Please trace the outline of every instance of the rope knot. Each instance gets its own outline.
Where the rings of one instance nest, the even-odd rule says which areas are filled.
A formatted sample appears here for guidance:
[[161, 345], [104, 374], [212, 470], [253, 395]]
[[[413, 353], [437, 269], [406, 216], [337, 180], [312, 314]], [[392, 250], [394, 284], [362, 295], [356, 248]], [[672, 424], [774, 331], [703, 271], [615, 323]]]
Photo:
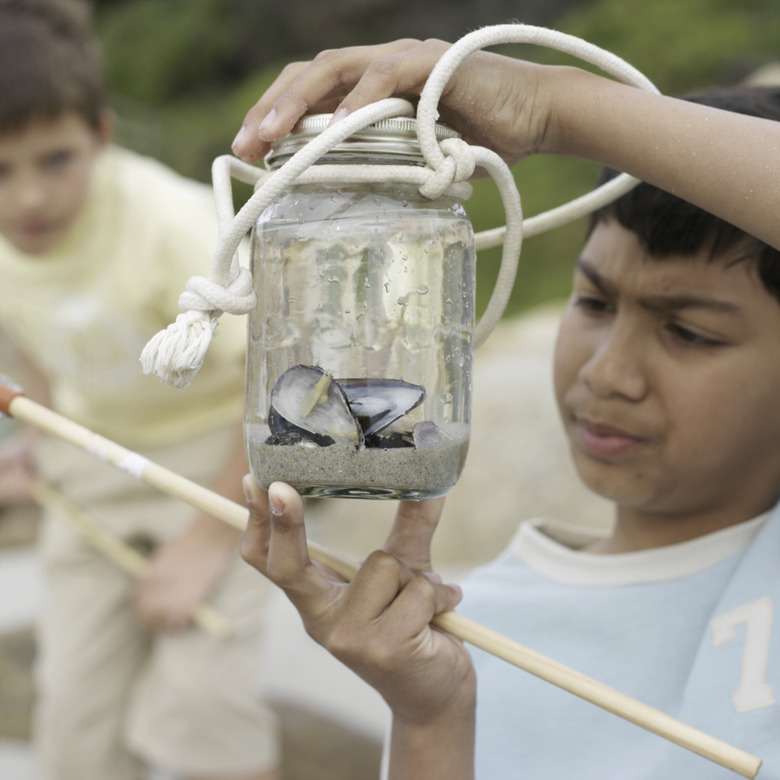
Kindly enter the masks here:
[[251, 272], [246, 268], [239, 266], [238, 273], [234, 280], [227, 285], [223, 285], [203, 276], [193, 276], [186, 282], [186, 290], [179, 298], [179, 308], [185, 310], [227, 312], [234, 315], [245, 314], [252, 310], [256, 302]]
[[140, 357], [143, 370], [146, 375], [154, 373], [163, 381], [180, 389], [186, 388], [202, 364], [218, 323], [216, 317], [210, 316], [209, 312], [192, 310], [181, 313], [167, 328], [159, 332], [147, 343]]
[[419, 188], [419, 192], [425, 197], [434, 199], [442, 195], [454, 183], [466, 181], [472, 176], [475, 168], [475, 159], [471, 147], [464, 140], [457, 138], [448, 138], [440, 142], [439, 147], [444, 154], [443, 158], [428, 180]]

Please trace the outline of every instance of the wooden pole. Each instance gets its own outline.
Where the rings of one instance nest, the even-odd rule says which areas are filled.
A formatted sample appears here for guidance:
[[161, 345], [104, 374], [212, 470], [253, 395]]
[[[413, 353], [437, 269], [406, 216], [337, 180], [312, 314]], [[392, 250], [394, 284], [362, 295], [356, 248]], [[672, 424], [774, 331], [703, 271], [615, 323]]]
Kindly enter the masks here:
[[[762, 764], [760, 759], [692, 727], [668, 715], [534, 651], [450, 610], [436, 616], [432, 623], [454, 636], [643, 728], [747, 778], [755, 778]], [[247, 509], [108, 440], [34, 402], [17, 392], [0, 384], [0, 411], [65, 440], [126, 471], [135, 477], [212, 515], [235, 527], [244, 529], [249, 521]], [[346, 579], [351, 579], [357, 569], [356, 565], [309, 541], [309, 554], [312, 559], [324, 564]]]

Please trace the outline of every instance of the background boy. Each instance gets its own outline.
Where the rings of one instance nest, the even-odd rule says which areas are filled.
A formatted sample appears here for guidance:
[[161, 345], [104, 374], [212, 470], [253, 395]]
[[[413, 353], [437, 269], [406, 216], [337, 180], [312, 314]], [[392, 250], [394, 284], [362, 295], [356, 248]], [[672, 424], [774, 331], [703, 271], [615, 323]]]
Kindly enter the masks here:
[[[568, 154], [601, 162], [649, 182], [597, 216], [575, 271], [574, 289], [561, 324], [555, 359], [556, 398], [579, 473], [589, 487], [615, 503], [616, 526], [607, 538], [573, 538], [550, 524], [524, 523], [506, 555], [466, 582], [460, 612], [764, 759], [761, 778], [780, 777], [780, 668], [775, 660], [780, 631], [772, 612], [780, 597], [780, 511], [776, 506], [780, 489], [780, 286], [778, 282], [780, 190], [775, 162], [780, 146], [780, 123], [733, 113], [739, 111], [780, 119], [777, 89], [710, 99], [730, 111], [649, 94], [573, 68], [547, 68], [481, 52], [465, 62], [448, 85], [440, 114], [470, 141], [492, 147], [511, 162], [532, 153]], [[373, 554], [348, 586], [306, 556], [302, 503], [291, 487], [277, 483], [265, 494], [246, 480], [253, 520], [244, 543], [245, 558], [287, 591], [311, 635], [381, 692], [393, 712], [389, 773], [392, 778], [609, 778], [730, 778], [731, 773], [480, 653], [471, 656], [458, 642], [429, 626], [430, 617], [461, 602], [460, 588], [441, 584], [431, 572], [429, 548], [443, 501], [402, 504], [384, 551]], [[248, 160], [263, 154], [269, 141], [288, 131], [303, 110], [346, 112], [392, 94], [416, 96], [446, 43], [401, 41], [385, 46], [326, 52], [312, 63], [291, 65], [249, 114], [233, 148]]]
[[[182, 178], [156, 162], [110, 146], [114, 123], [105, 103], [102, 69], [81, 4], [64, 0], [2, 0], [0, 10], [0, 327], [27, 356], [46, 389], [37, 396], [66, 416], [234, 499], [246, 468], [239, 424], [242, 415], [245, 337], [240, 326], [221, 328], [205, 374], [185, 396], [143, 376], [137, 359], [146, 340], [176, 314], [178, 293], [187, 277], [207, 266], [218, 234], [210, 188]], [[136, 584], [93, 549], [61, 519], [51, 519], [43, 535], [42, 550], [49, 586], [48, 604], [41, 628], [36, 738], [44, 780], [138, 780], [147, 762], [187, 777], [233, 780], [271, 780], [276, 777], [277, 741], [275, 718], [245, 683], [245, 676], [255, 674], [266, 584], [259, 582], [237, 553], [238, 532], [148, 488], [60, 442], [42, 441], [35, 454], [41, 476], [123, 539], [154, 549], [148, 573]], [[206, 596], [232, 622], [234, 637], [223, 642], [189, 626], [192, 610]], [[31, 465], [31, 454], [7, 441], [6, 456]], [[8, 499], [19, 500], [17, 481]]]

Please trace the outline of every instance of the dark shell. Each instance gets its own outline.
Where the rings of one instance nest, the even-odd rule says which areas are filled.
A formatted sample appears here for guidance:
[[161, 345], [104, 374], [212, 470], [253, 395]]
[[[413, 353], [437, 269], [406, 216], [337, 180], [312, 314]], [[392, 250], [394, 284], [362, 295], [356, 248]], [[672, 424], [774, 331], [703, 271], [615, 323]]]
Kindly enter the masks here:
[[288, 369], [279, 376], [272, 391], [268, 423], [272, 434], [279, 434], [292, 429], [300, 431], [316, 443], [329, 444], [339, 441], [347, 441], [359, 447], [363, 445], [363, 433], [350, 408], [343, 390], [328, 374], [316, 367], [298, 364]]
[[266, 438], [265, 443], [271, 445], [303, 445], [325, 447], [334, 444], [335, 440], [328, 436], [319, 435], [295, 426], [282, 418], [271, 408], [269, 415], [269, 429], [273, 432]]
[[394, 379], [373, 378], [369, 379], [342, 379], [336, 380], [344, 392], [350, 409], [359, 423], [365, 437], [369, 437], [379, 432], [421, 404], [425, 397], [425, 389], [421, 386]]
[[414, 448], [415, 445], [411, 431], [399, 431], [388, 428], [366, 437], [365, 444], [366, 448], [381, 448], [385, 449]]

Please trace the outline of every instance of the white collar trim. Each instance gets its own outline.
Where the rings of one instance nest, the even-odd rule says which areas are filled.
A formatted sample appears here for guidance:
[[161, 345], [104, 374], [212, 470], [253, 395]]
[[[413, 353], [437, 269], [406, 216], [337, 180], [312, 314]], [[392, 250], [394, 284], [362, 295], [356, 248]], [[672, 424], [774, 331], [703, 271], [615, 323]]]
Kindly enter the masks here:
[[553, 581], [566, 585], [606, 587], [667, 581], [696, 573], [746, 548], [753, 540], [770, 513], [768, 512], [749, 521], [737, 524], [689, 541], [663, 547], [621, 554], [597, 554], [582, 552], [574, 548], [604, 537], [604, 532], [590, 530], [552, 521], [537, 519], [522, 523], [509, 547], [510, 552], [538, 574]]

